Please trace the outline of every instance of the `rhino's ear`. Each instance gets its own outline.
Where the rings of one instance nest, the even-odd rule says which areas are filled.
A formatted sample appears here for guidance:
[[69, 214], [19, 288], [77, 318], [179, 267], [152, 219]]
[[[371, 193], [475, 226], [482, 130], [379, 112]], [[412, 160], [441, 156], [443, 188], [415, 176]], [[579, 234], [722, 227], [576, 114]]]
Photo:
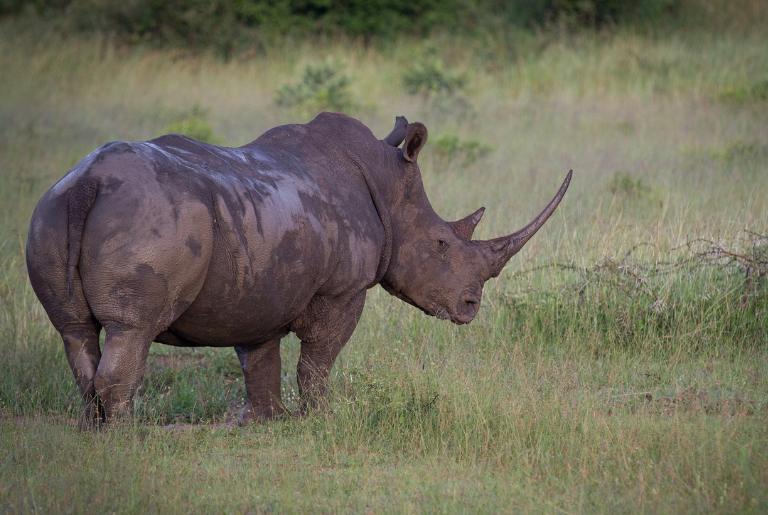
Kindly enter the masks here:
[[403, 116], [396, 116], [395, 123], [394, 127], [390, 133], [383, 141], [384, 141], [391, 146], [395, 147], [399, 147], [403, 141], [405, 137], [408, 124], [407, 119]]
[[403, 148], [403, 157], [410, 162], [415, 162], [419, 153], [427, 141], [427, 128], [420, 122], [409, 123], [406, 129], [406, 133]]

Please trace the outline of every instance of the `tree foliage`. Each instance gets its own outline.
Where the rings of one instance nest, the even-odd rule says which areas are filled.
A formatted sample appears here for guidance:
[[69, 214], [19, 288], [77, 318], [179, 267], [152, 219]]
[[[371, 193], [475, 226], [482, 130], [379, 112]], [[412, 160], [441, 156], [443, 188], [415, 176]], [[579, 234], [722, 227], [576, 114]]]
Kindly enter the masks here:
[[254, 36], [274, 36], [287, 35], [308, 36], [341, 34], [370, 41], [400, 36], [423, 36], [434, 31], [456, 31], [469, 34], [493, 27], [515, 26], [532, 27], [555, 23], [578, 27], [597, 27], [607, 24], [657, 18], [673, 10], [680, 0], [331, 0], [130, 0], [117, 1], [109, 0], [0, 0], [0, 15], [11, 15], [29, 11], [42, 15], [61, 17], [70, 22], [75, 29], [111, 33], [134, 40], [149, 40], [165, 44], [181, 44], [200, 47], [213, 46], [226, 52]]

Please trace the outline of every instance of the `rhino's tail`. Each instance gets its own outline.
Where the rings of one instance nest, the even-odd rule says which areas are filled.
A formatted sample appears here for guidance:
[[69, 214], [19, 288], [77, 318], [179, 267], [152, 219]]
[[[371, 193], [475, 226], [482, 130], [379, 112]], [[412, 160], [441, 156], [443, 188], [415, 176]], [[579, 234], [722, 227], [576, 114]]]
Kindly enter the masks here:
[[86, 220], [98, 193], [98, 183], [95, 178], [90, 177], [79, 180], [68, 193], [67, 212], [67, 244], [68, 248], [67, 255], [67, 290], [69, 298], [72, 299], [74, 277], [76, 273], [80, 257], [82, 238]]

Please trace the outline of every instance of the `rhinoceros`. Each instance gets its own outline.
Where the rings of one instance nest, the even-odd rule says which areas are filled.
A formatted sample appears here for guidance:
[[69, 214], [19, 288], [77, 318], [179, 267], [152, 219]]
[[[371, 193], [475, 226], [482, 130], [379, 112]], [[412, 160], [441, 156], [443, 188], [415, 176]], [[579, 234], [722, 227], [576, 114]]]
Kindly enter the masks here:
[[[308, 123], [278, 126], [247, 145], [235, 148], [216, 146], [179, 135], [167, 135], [144, 142], [111, 141], [85, 157], [41, 198], [32, 216], [25, 253], [31, 285], [64, 343], [66, 355], [85, 404], [80, 424], [87, 429], [132, 413], [132, 398], [142, 379], [151, 342], [183, 346], [234, 347], [244, 374], [247, 398], [240, 422], [263, 421], [288, 413], [281, 399], [280, 339], [292, 331], [302, 341], [297, 376], [303, 406], [315, 406], [325, 393], [330, 369], [359, 321], [368, 289], [380, 284], [387, 292], [430, 315], [459, 324], [469, 324], [478, 313], [484, 282], [495, 276], [549, 218], [565, 194], [572, 171], [544, 210], [517, 232], [487, 241], [471, 239], [484, 207], [458, 221], [445, 221], [435, 213], [425, 193], [417, 159], [427, 140], [427, 127], [398, 116], [393, 131], [381, 141], [361, 122], [342, 114], [322, 113]], [[103, 347], [98, 342], [102, 327], [106, 331]]]

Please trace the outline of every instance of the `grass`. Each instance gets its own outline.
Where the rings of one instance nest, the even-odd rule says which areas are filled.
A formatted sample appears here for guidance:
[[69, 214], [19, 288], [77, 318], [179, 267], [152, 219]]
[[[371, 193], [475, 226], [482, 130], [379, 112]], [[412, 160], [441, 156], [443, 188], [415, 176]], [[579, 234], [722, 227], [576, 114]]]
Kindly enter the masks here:
[[[413, 57], [426, 54], [420, 42], [398, 42], [385, 51], [330, 41], [320, 46], [292, 44], [224, 62], [210, 56], [140, 47], [125, 48], [99, 37], [72, 37], [7, 22], [0, 26], [0, 340], [0, 507], [3, 511], [450, 512], [766, 512], [768, 500], [768, 289], [757, 273], [765, 262], [765, 240], [744, 231], [768, 234], [768, 107], [761, 92], [768, 65], [765, 29], [671, 32], [656, 36], [619, 31], [580, 35], [519, 35], [515, 45], [431, 41], [453, 73], [467, 78], [461, 95], [408, 95], [401, 80]], [[387, 134], [397, 113], [425, 122], [432, 132], [488, 148], [481, 159], [448, 159], [428, 145], [421, 157], [425, 183], [434, 207], [449, 220], [487, 206], [477, 237], [497, 236], [521, 225], [551, 197], [568, 167], [576, 170], [573, 185], [558, 213], [486, 291], [478, 320], [465, 328], [430, 319], [377, 289], [372, 290], [360, 326], [334, 367], [330, 410], [299, 419], [240, 429], [229, 426], [243, 400], [243, 383], [233, 350], [153, 348], [133, 424], [94, 434], [81, 434], [72, 426], [80, 405], [60, 342], [27, 284], [22, 253], [27, 223], [37, 198], [77, 160], [104, 141], [153, 137], [172, 127], [237, 146], [277, 124], [304, 120], [296, 110], [276, 106], [275, 93], [311, 63], [326, 62], [326, 56], [344, 65], [356, 114], [380, 135]], [[284, 398], [295, 406], [298, 342], [292, 336], [283, 340]], [[746, 258], [733, 262], [725, 250]]]

